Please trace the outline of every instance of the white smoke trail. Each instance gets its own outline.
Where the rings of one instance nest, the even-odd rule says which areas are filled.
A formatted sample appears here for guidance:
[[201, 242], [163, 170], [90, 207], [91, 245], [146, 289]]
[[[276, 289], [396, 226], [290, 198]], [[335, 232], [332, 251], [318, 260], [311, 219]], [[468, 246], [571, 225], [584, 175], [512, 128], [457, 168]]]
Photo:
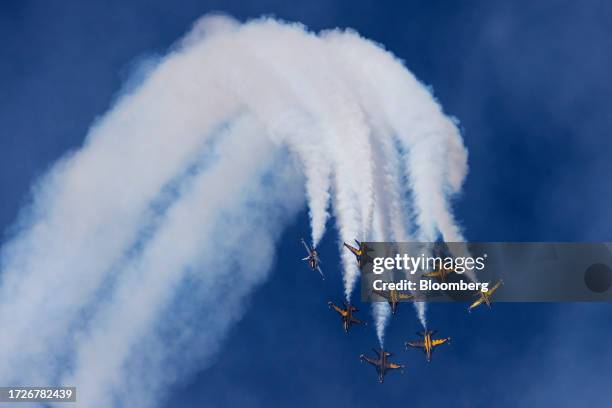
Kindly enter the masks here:
[[[98, 314], [95, 324], [80, 340], [73, 371], [62, 383], [77, 384], [83, 398], [89, 401], [102, 401], [108, 390], [96, 385], [100, 383], [118, 386], [116, 374], [129, 358], [129, 351], [139, 343], [141, 333], [154, 324], [159, 308], [167, 304], [174, 291], [167, 288], [173, 287], [189, 273], [188, 268], [195, 266], [205, 274], [204, 291], [222, 290], [231, 293], [231, 297], [238, 299], [241, 293], [224, 288], [223, 275], [229, 266], [208, 261], [219, 254], [238, 253], [247, 259], [239, 261], [235, 269], [243, 282], [257, 279], [262, 267], [267, 267], [271, 261], [242, 250], [244, 242], [252, 243], [251, 237], [263, 238], [266, 230], [251, 218], [262, 217], [258, 208], [250, 210], [251, 225], [240, 227], [241, 220], [224, 222], [223, 234], [214, 223], [221, 217], [236, 217], [231, 210], [232, 203], [244, 196], [250, 201], [262, 201], [261, 195], [274, 193], [265, 188], [255, 189], [247, 194], [239, 192], [258, 180], [252, 175], [269, 162], [273, 149], [258, 130], [258, 125], [249, 119], [237, 123], [222, 142], [218, 154], [224, 158], [198, 177], [193, 185], [168, 211], [166, 221], [142, 254], [125, 268], [107, 307]], [[295, 192], [282, 180], [281, 186], [288, 202], [283, 204], [293, 207]], [[172, 241], [181, 236], [181, 245], [177, 248]], [[253, 134], [248, 140], [243, 140], [246, 133]], [[213, 294], [204, 292], [200, 296], [210, 296]], [[264, 253], [272, 256], [269, 248]], [[191, 279], [202, 279], [196, 275]], [[240, 161], [240, 168], [234, 165]]]
[[[442, 114], [440, 107], [425, 88], [390, 54], [368, 41], [361, 41], [358, 36], [347, 36], [343, 33], [332, 32], [329, 37], [337, 53], [345, 59], [345, 64], [355, 76], [367, 75], [377, 87], [366, 87], [363, 91], [369, 104], [369, 112], [375, 112], [385, 118], [382, 122], [390, 128], [402, 148], [401, 154], [404, 162], [409, 185], [414, 201], [412, 207], [416, 213], [417, 239], [426, 242], [434, 242], [439, 232], [445, 241], [463, 241], [463, 237], [453, 218], [449, 208], [448, 196], [459, 191], [467, 172], [467, 154], [454, 121]], [[426, 328], [425, 302], [414, 302], [420, 322]], [[392, 217], [394, 226], [405, 225], [401, 220], [405, 213], [398, 212], [396, 207]], [[377, 312], [381, 327], [388, 318], [384, 313]], [[402, 231], [401, 236], [408, 237]]]
[[423, 328], [423, 329], [427, 330], [426, 309], [426, 303], [422, 301], [415, 301], [414, 303], [417, 313], [418, 318]]
[[[461, 238], [449, 208], [447, 194], [458, 190], [466, 172], [465, 151], [456, 128], [421, 84], [390, 54], [352, 32], [333, 31], [315, 35], [300, 26], [264, 19], [241, 25], [228, 17], [204, 17], [139, 86], [123, 96], [92, 128], [82, 149], [62, 159], [36, 187], [33, 206], [24, 213], [14, 238], [2, 248], [2, 284], [0, 288], [0, 324], [12, 329], [0, 338], [0, 384], [39, 384], [68, 383], [78, 385], [80, 403], [88, 408], [116, 406], [151, 407], [170, 381], [206, 364], [206, 358], [217, 349], [231, 322], [240, 317], [239, 303], [266, 274], [272, 263], [274, 243], [284, 224], [298, 211], [306, 193], [314, 246], [322, 239], [331, 207], [341, 241], [407, 239], [415, 229], [417, 239], [433, 240], [439, 232], [446, 239]], [[349, 251], [341, 251], [345, 296], [349, 300], [359, 272]], [[375, 307], [377, 333], [382, 346], [389, 306]], [[190, 349], [189, 360], [180, 358], [184, 349]]]
[[439, 105], [431, 96], [428, 89], [421, 84], [390, 54], [368, 41], [364, 41], [357, 36], [348, 36], [344, 33], [333, 32], [329, 37], [338, 55], [342, 55], [353, 70], [360, 70], [362, 75], [367, 75], [376, 86], [370, 87], [368, 97], [372, 105], [376, 105], [385, 122], [392, 130], [403, 148], [403, 155], [414, 199], [414, 206], [419, 232], [416, 237], [424, 241], [434, 241], [439, 232], [445, 241], [462, 241], [463, 237], [450, 212], [448, 201], [448, 196], [459, 191], [467, 172], [467, 152], [463, 145], [460, 134], [453, 120], [443, 114]]
[[391, 315], [391, 309], [390, 305], [386, 302], [372, 302], [372, 312], [375, 322], [376, 332], [380, 347], [384, 349], [384, 340], [385, 330]]
[[[370, 100], [377, 105], [386, 119], [385, 123], [391, 127], [402, 149], [403, 159], [413, 198], [412, 207], [416, 213], [417, 239], [428, 242], [434, 241], [439, 232], [445, 241], [464, 241], [462, 236], [454, 221], [448, 205], [448, 196], [459, 191], [467, 171], [467, 154], [457, 128], [452, 120], [443, 115], [439, 106], [424, 87], [390, 54], [368, 42], [359, 41], [355, 36], [349, 48], [339, 40], [337, 47], [337, 52], [346, 54], [349, 59], [348, 65], [360, 69], [378, 85], [371, 89]], [[414, 302], [422, 326], [426, 326], [425, 312], [426, 304], [422, 302]]]

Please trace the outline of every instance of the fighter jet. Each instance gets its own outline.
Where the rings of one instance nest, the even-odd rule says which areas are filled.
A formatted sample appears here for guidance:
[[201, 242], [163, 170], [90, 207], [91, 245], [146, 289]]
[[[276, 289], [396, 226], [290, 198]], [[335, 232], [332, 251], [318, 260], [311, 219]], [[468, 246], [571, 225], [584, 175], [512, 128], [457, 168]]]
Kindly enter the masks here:
[[493, 294], [500, 286], [504, 282], [500, 280], [491, 288], [489, 288], [487, 292], [478, 291], [475, 295], [479, 298], [471, 304], [468, 309], [469, 313], [470, 311], [478, 306], [483, 303], [487, 305], [490, 309], [492, 303], [491, 298]]
[[441, 264], [441, 267], [431, 272], [430, 272], [423, 274], [423, 277], [429, 277], [436, 278], [441, 282], [445, 282], [448, 275], [455, 272], [454, 269], [450, 269], [444, 268]]
[[423, 332], [417, 332], [417, 335], [424, 337], [422, 341], [408, 342], [405, 343], [406, 349], [410, 346], [416, 348], [422, 348], [426, 356], [427, 361], [430, 362], [431, 360], [431, 356], [433, 352], [435, 347], [450, 341], [450, 337], [445, 338], [441, 339], [432, 339], [432, 335], [433, 335], [437, 332], [435, 331], [424, 330]]
[[355, 241], [358, 247], [356, 248], [346, 243], [343, 243], [344, 246], [352, 252], [355, 256], [357, 260], [359, 267], [363, 267], [367, 263], [372, 261], [372, 258], [367, 254], [373, 249], [369, 249], [366, 244], [363, 243], [356, 240]]
[[344, 308], [336, 306], [333, 302], [329, 301], [328, 304], [329, 307], [337, 312], [341, 315], [344, 329], [347, 334], [352, 324], [362, 324], [367, 325], [367, 323], [362, 321], [354, 316], [353, 313], [359, 311], [359, 309], [349, 303], [343, 301]]
[[388, 357], [392, 356], [392, 353], [388, 352], [383, 349], [378, 350], [373, 348], [373, 350], [377, 356], [376, 358], [372, 358], [367, 356], [363, 354], [360, 355], [360, 360], [367, 362], [375, 366], [378, 374], [378, 379], [379, 383], [383, 383], [385, 374], [387, 370], [402, 369], [406, 366], [403, 365], [392, 363], [388, 361]]
[[318, 252], [315, 247], [311, 247], [307, 244], [303, 238], [301, 238], [301, 242], [302, 242], [309, 255], [301, 260], [307, 261], [311, 269], [318, 271], [322, 277], [322, 279], [326, 279], [319, 265], [321, 261], [318, 256]]
[[373, 293], [386, 299], [391, 307], [392, 314], [396, 313], [398, 303], [402, 300], [407, 300], [412, 299], [416, 296], [412, 294], [401, 293], [396, 290], [382, 291], [384, 290], [372, 290], [372, 294]]

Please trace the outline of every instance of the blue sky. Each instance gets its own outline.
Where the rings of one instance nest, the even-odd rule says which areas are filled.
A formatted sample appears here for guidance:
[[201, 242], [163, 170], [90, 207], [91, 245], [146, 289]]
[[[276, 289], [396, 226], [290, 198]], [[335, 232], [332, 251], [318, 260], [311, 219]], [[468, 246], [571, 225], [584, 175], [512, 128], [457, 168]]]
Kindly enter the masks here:
[[[44, 1], [4, 2], [0, 5], [0, 90], [0, 192], [0, 227], [8, 230], [34, 181], [66, 151], [79, 147], [92, 121], [107, 110], [123, 82], [141, 59], [163, 53], [199, 16], [210, 11], [225, 11], [242, 20], [267, 14], [304, 23], [313, 30], [350, 26], [398, 55], [419, 79], [431, 86], [447, 113], [459, 118], [470, 155], [470, 172], [463, 193], [454, 204], [468, 239], [498, 241], [610, 241], [612, 184], [606, 180], [612, 169], [612, 115], [609, 107], [612, 85], [608, 77], [612, 67], [612, 5], [603, 1], [477, 2], [391, 2], [371, 1], [297, 2], [275, 1], [110, 1], [105, 4], [68, 0], [53, 4]], [[441, 334], [453, 336], [453, 344], [436, 353], [428, 366], [418, 351], [404, 351], [402, 344], [420, 328], [411, 306], [403, 305], [390, 325], [386, 344], [407, 367], [403, 376], [393, 372], [383, 386], [376, 383], [374, 370], [359, 363], [358, 356], [377, 344], [373, 329], [357, 328], [346, 337], [335, 314], [327, 309], [326, 300], [341, 300], [341, 284], [334, 236], [326, 236], [321, 251], [330, 280], [322, 282], [297, 260], [303, 255], [298, 236], [307, 235], [307, 218], [305, 212], [283, 235], [273, 273], [245, 304], [245, 316], [233, 327], [213, 365], [172, 389], [164, 407], [283, 406], [382, 406], [388, 404], [471, 406], [607, 406], [610, 401], [604, 390], [612, 378], [612, 356], [606, 346], [612, 333], [609, 304], [496, 304], [493, 310], [466, 315], [464, 305], [431, 304], [428, 319]], [[369, 308], [363, 304], [361, 315], [369, 317]]]

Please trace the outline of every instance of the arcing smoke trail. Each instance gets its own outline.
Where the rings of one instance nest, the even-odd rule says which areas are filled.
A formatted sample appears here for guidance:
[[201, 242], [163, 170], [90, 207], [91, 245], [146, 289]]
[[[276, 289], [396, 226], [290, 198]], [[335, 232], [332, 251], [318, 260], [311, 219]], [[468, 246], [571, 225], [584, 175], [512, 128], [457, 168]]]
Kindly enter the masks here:
[[[459, 190], [466, 171], [466, 153], [455, 125], [443, 113], [428, 91], [390, 54], [349, 30], [310, 34], [301, 26], [263, 19], [241, 25], [231, 19], [219, 16], [202, 18], [187, 37], [159, 63], [139, 87], [124, 95], [91, 129], [83, 148], [59, 161], [35, 188], [33, 205], [24, 211], [13, 239], [3, 247], [1, 261], [0, 324], [12, 329], [0, 338], [0, 384], [73, 384], [78, 387], [80, 404], [89, 407], [151, 407], [170, 381], [205, 365], [209, 354], [217, 349], [232, 321], [241, 316], [237, 304], [265, 277], [274, 255], [274, 243], [285, 224], [298, 212], [306, 195], [315, 246], [324, 234], [329, 208], [335, 216], [340, 240], [367, 239], [391, 240], [411, 238], [432, 240], [440, 233], [445, 240], [461, 238], [448, 206], [448, 194]], [[351, 253], [341, 251], [346, 297], [350, 297], [359, 273]], [[382, 344], [387, 308], [376, 314], [378, 336]], [[238, 259], [232, 256], [246, 239], [252, 244]], [[227, 277], [232, 276], [232, 296], [227, 296]], [[189, 359], [180, 357], [189, 349]]]

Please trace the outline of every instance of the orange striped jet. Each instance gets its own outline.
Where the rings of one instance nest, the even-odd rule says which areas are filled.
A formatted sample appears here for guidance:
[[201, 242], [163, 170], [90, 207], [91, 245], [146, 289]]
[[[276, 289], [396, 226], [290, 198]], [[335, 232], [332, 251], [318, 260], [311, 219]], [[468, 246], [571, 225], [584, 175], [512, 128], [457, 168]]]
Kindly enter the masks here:
[[455, 272], [454, 269], [450, 268], [445, 268], [441, 265], [438, 269], [434, 270], [434, 271], [423, 274], [423, 277], [429, 277], [436, 278], [441, 282], [445, 282], [448, 275]]
[[380, 290], [372, 290], [372, 293], [377, 295], [386, 299], [389, 304], [391, 308], [392, 314], [396, 313], [398, 302], [405, 300], [409, 300], [414, 298], [416, 295], [412, 294], [401, 293], [396, 290], [390, 290], [386, 291]]
[[475, 294], [479, 298], [471, 304], [468, 309], [469, 312], [476, 307], [483, 303], [487, 305], [490, 309], [492, 303], [491, 298], [493, 294], [500, 286], [504, 282], [500, 280], [491, 288], [486, 292], [479, 291]]
[[360, 324], [367, 325], [367, 323], [355, 317], [352, 313], [359, 311], [359, 309], [349, 303], [344, 302], [344, 308], [336, 306], [333, 302], [329, 301], [328, 304], [329, 307], [334, 310], [341, 315], [343, 327], [347, 334], [352, 324]]
[[375, 366], [378, 374], [378, 379], [379, 383], [383, 383], [385, 374], [387, 370], [403, 369], [404, 365], [393, 363], [388, 361], [388, 357], [392, 356], [392, 353], [386, 351], [382, 349], [378, 350], [373, 348], [373, 350], [377, 356], [376, 358], [372, 358], [367, 356], [363, 354], [360, 355], [360, 360], [368, 363]]
[[441, 339], [432, 339], [432, 335], [433, 335], [437, 332], [435, 331], [424, 330], [426, 331], [416, 333], [418, 335], [423, 337], [423, 341], [409, 342], [405, 343], [406, 347], [422, 348], [426, 355], [427, 362], [431, 362], [431, 356], [433, 352], [435, 347], [450, 341], [451, 338], [449, 337]]
[[358, 264], [360, 268], [366, 265], [367, 263], [372, 261], [372, 257], [367, 254], [373, 250], [368, 248], [366, 244], [355, 239], [356, 245], [357, 243], [357, 248], [350, 245], [346, 243], [342, 243], [348, 250], [354, 254], [357, 260]]

